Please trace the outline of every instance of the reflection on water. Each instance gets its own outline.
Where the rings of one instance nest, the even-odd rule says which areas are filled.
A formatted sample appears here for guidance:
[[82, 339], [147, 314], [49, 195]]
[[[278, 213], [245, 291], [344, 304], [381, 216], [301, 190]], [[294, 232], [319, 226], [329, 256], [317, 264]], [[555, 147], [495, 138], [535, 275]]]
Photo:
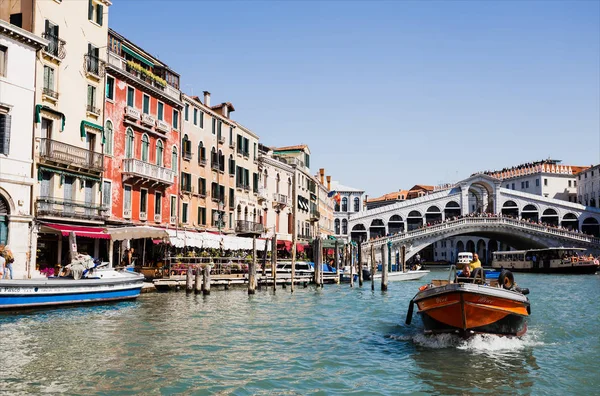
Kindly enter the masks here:
[[22, 315], [0, 316], [0, 390], [13, 394], [63, 393], [70, 394], [110, 393], [125, 394], [225, 394], [320, 393], [392, 394], [405, 393], [430, 394], [526, 394], [563, 393], [592, 394], [598, 390], [600, 374], [595, 362], [600, 361], [597, 331], [600, 325], [597, 312], [600, 284], [598, 276], [571, 276], [557, 289], [553, 276], [519, 276], [518, 282], [531, 289], [532, 316], [527, 335], [521, 339], [490, 336], [476, 336], [466, 340], [451, 336], [424, 336], [417, 316], [410, 328], [402, 325], [409, 300], [423, 281], [391, 283], [388, 293], [371, 292], [369, 283], [362, 289], [345, 285], [298, 289], [292, 296], [288, 290], [262, 291], [251, 297], [242, 291], [215, 292], [206, 297], [178, 293], [145, 295], [133, 302], [102, 306], [50, 310]]

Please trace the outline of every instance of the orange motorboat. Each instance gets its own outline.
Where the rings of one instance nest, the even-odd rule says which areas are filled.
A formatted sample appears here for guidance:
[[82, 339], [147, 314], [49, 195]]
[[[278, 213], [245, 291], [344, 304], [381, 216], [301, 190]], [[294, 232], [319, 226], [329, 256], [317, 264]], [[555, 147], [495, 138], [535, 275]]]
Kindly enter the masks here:
[[449, 333], [455, 333], [465, 337], [479, 333], [484, 333], [513, 336], [520, 336], [526, 333], [527, 327], [527, 319], [530, 314], [530, 303], [526, 296], [528, 290], [519, 288], [515, 285], [513, 274], [503, 269], [497, 280], [486, 281], [484, 271], [478, 271], [478, 278], [464, 278], [456, 277], [456, 271], [453, 267], [449, 280], [435, 281], [428, 285], [423, 286], [410, 303], [406, 323], [410, 325], [415, 303], [424, 324], [426, 334]]

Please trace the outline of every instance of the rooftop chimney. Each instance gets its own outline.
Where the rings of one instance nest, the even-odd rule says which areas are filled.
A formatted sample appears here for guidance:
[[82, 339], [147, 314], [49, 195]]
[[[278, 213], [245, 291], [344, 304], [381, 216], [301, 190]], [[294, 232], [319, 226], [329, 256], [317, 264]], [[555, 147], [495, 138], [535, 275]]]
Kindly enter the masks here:
[[327, 188], [329, 192], [331, 189], [331, 176], [327, 175], [329, 176], [326, 176], [327, 182]]
[[228, 105], [226, 103], [222, 103], [221, 106], [222, 106], [221, 111], [222, 109], [222, 115], [226, 118], [228, 118]]
[[204, 105], [208, 107], [210, 107], [210, 92], [206, 91], [204, 91]]
[[324, 185], [324, 178], [325, 170], [324, 168], [320, 168], [319, 171], [320, 177], [320, 181], [321, 185]]

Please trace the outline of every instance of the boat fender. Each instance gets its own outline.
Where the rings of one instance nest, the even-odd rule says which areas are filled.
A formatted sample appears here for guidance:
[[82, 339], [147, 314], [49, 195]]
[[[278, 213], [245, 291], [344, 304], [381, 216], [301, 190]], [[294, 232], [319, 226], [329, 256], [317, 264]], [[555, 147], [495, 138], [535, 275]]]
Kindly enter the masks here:
[[410, 301], [408, 310], [405, 322], [407, 326], [411, 324], [414, 308], [414, 300], [411, 299]]
[[515, 287], [515, 291], [522, 293], [524, 295], [528, 295], [530, 292], [528, 288], [525, 288]]
[[509, 290], [511, 290], [514, 286], [515, 285], [514, 276], [511, 272], [507, 270], [503, 270], [500, 274], [498, 278], [498, 284], [503, 288]]
[[429, 286], [430, 285], [424, 285], [420, 287], [419, 290], [419, 291], [423, 291], [427, 289]]

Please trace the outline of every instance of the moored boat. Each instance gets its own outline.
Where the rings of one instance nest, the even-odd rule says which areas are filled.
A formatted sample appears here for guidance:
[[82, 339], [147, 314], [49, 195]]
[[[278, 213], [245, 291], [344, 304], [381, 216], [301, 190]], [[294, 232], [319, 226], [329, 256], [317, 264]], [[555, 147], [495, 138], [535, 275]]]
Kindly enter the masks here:
[[492, 267], [495, 269], [508, 269], [514, 272], [549, 273], [572, 274], [594, 274], [600, 267], [598, 259], [590, 255], [584, 255], [585, 249], [579, 248], [568, 248], [561, 247], [557, 248], [536, 249], [512, 251], [498, 251], [493, 253], [493, 258]]
[[[411, 270], [406, 272], [400, 271], [388, 272], [388, 281], [398, 281], [417, 280], [422, 278], [431, 272], [428, 270]], [[381, 273], [378, 273], [373, 276], [374, 280], [381, 279], [382, 275]]]
[[527, 319], [530, 314], [530, 303], [526, 295], [529, 291], [516, 286], [513, 275], [510, 271], [502, 271], [497, 280], [485, 281], [484, 271], [479, 271], [479, 278], [464, 278], [456, 277], [456, 270], [452, 267], [449, 280], [435, 280], [430, 284], [422, 286], [410, 302], [406, 323], [410, 325], [415, 303], [423, 322], [425, 334], [451, 333], [466, 337], [479, 333], [485, 333], [510, 336], [520, 336], [526, 333], [527, 327]]

